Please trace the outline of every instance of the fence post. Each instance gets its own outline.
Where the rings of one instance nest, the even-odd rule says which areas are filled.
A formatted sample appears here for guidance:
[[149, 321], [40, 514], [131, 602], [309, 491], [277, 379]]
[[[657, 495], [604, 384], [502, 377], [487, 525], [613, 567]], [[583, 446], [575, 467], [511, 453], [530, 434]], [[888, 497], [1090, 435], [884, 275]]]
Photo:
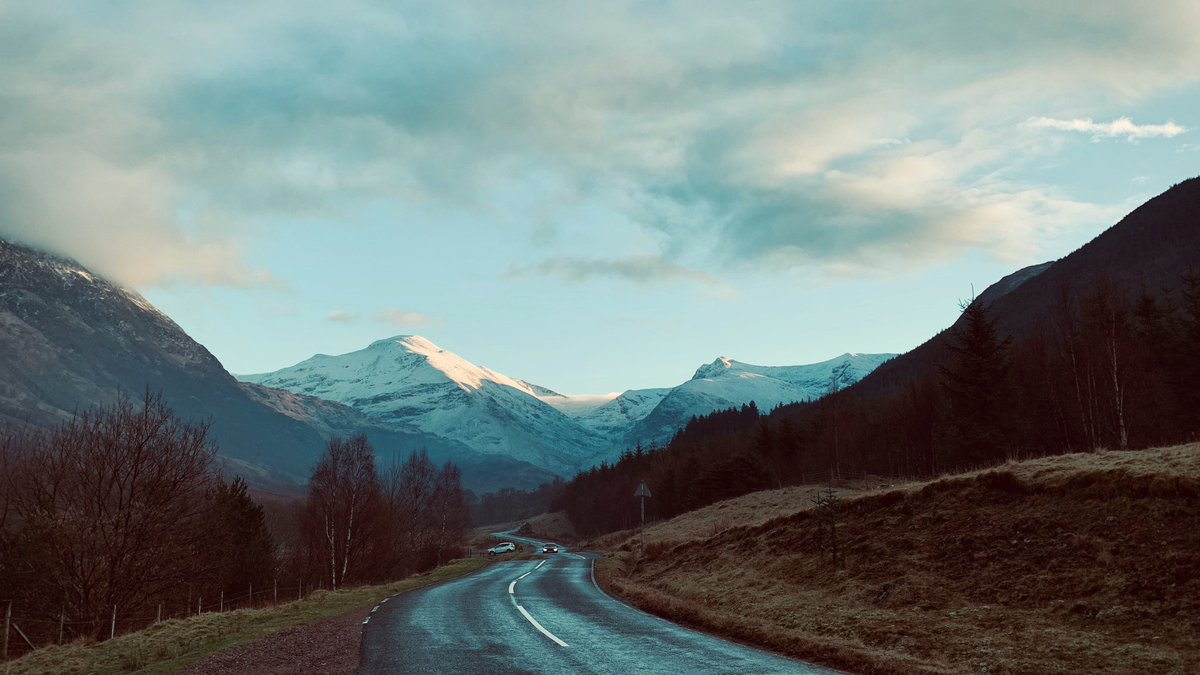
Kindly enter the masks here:
[[162, 602], [158, 603], [155, 624], [161, 622], [162, 618]]
[[63, 640], [64, 629], [65, 619], [65, 605], [60, 612], [60, 616], [58, 626], [58, 635], [57, 644], [62, 644]]
[[253, 585], [251, 582], [249, 585], [249, 595], [248, 593], [249, 601], [249, 607], [252, 608], [254, 607], [253, 594]]
[[303, 600], [303, 581], [301, 578], [298, 582], [298, 595], [297, 600]]
[[278, 604], [278, 581], [276, 577], [273, 583], [273, 606]]
[[110, 639], [115, 638], [115, 628], [117, 612], [117, 607], [114, 603], [111, 620], [110, 629]]
[[202, 596], [198, 596], [197, 605], [197, 616], [199, 616], [202, 612]]
[[219, 612], [223, 612], [224, 610], [224, 594], [223, 589], [220, 593], [219, 600]]
[[4, 621], [3, 642], [0, 646], [0, 660], [7, 660], [8, 656], [8, 647], [11, 622], [12, 600], [7, 600]]

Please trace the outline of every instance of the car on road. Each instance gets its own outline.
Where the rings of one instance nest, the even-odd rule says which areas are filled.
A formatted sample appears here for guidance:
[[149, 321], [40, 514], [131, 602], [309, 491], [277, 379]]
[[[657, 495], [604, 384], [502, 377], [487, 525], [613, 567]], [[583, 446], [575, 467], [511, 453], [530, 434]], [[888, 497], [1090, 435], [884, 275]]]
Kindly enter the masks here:
[[503, 542], [487, 550], [488, 555], [497, 555], [515, 551], [517, 546], [511, 542]]
[[544, 543], [542, 551], [544, 553], [558, 553], [559, 549], [558, 545], [554, 543]]

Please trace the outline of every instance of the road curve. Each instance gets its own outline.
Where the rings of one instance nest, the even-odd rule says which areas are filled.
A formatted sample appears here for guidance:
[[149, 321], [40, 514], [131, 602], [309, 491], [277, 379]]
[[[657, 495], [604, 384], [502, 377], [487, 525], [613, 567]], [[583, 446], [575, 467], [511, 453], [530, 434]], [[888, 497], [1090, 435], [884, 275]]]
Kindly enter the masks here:
[[360, 673], [497, 673], [502, 672], [561, 673], [814, 673], [833, 672], [686, 629], [633, 608], [605, 595], [593, 582], [593, 556], [565, 552], [530, 561], [500, 562], [470, 576], [389, 599], [373, 611], [364, 626]]

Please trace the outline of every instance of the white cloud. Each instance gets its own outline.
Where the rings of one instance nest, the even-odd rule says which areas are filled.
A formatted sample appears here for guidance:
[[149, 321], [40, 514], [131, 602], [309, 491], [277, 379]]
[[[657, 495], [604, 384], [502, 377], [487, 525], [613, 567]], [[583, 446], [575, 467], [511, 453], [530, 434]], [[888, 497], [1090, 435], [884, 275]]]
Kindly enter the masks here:
[[329, 313], [326, 318], [327, 322], [343, 324], [356, 322], [359, 318], [357, 314], [351, 312], [339, 310], [336, 310]]
[[[348, 2], [332, 6], [272, 2], [196, 7], [183, 3], [117, 4], [84, 13], [68, 2], [9, 3], [0, 7], [0, 203], [0, 234], [47, 246], [138, 287], [179, 281], [247, 286], [278, 283], [246, 261], [245, 252], [265, 227], [303, 215], [344, 216], [368, 204], [434, 204], [496, 215], [493, 195], [511, 193], [524, 177], [549, 174], [555, 187], [521, 202], [539, 223], [553, 223], [560, 212], [598, 203], [641, 226], [678, 259], [853, 264], [869, 258], [900, 266], [916, 243], [934, 260], [974, 247], [1036, 248], [1042, 231], [1018, 220], [1039, 216], [1061, 228], [1086, 223], [1095, 211], [1047, 187], [1018, 179], [1026, 149], [1012, 139], [1013, 124], [1131, 140], [1178, 136], [1184, 126], [1070, 118], [1079, 109], [1106, 113], [1198, 81], [1200, 20], [1192, 0], [1162, 0], [1151, 13], [1119, 0], [1052, 3], [1012, 0], [983, 3], [814, 3], [801, 9], [787, 0], [759, 2], [751, 13], [722, 2], [531, 4], [507, 1], [456, 4]], [[593, 250], [557, 250], [542, 272], [576, 279], [607, 274], [633, 280], [705, 279], [636, 261], [594, 258]], [[545, 246], [559, 245], [547, 224], [539, 233]], [[967, 224], [947, 234], [947, 219]]]
[[1162, 124], [1135, 124], [1129, 117], [1122, 117], [1109, 122], [1095, 122], [1091, 118], [1059, 119], [1043, 117], [1034, 117], [1025, 122], [1026, 126], [1037, 129], [1042, 128], [1091, 134], [1094, 140], [1123, 137], [1129, 141], [1152, 138], [1171, 138], [1187, 132], [1187, 128], [1170, 121]]

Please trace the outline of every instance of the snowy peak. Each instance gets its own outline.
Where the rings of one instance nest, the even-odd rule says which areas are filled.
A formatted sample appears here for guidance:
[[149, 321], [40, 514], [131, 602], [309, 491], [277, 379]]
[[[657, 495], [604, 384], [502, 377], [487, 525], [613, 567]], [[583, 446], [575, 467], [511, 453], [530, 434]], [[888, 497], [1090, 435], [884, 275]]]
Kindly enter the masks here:
[[[479, 390], [485, 381], [510, 387], [531, 395], [536, 395], [534, 388], [529, 384], [476, 365], [452, 352], [446, 351], [427, 339], [417, 335], [402, 335], [373, 342], [368, 346], [366, 351], [386, 354], [391, 351], [398, 350], [423, 360], [429, 367], [438, 372], [465, 391]], [[402, 355], [398, 362], [403, 363], [406, 359]]]
[[818, 383], [828, 383], [835, 378], [843, 387], [864, 377], [884, 361], [891, 358], [893, 354], [870, 354], [846, 353], [828, 360], [812, 364], [792, 366], [760, 366], [737, 361], [723, 356], [698, 368], [690, 381], [701, 387], [706, 380], [771, 378], [792, 385], [800, 385], [810, 390]]
[[244, 381], [334, 401], [352, 407], [374, 421], [398, 431], [428, 434], [453, 441], [482, 454], [507, 456], [568, 476], [579, 466], [579, 458], [592, 455], [604, 441], [538, 397], [555, 398], [555, 392], [481, 367], [419, 336], [402, 335], [375, 341], [362, 350], [337, 356], [318, 355], [296, 365], [271, 373], [243, 376]]
[[722, 355], [711, 363], [704, 365], [697, 369], [692, 378], [693, 380], [714, 378], [722, 376], [737, 365], [742, 365]]

